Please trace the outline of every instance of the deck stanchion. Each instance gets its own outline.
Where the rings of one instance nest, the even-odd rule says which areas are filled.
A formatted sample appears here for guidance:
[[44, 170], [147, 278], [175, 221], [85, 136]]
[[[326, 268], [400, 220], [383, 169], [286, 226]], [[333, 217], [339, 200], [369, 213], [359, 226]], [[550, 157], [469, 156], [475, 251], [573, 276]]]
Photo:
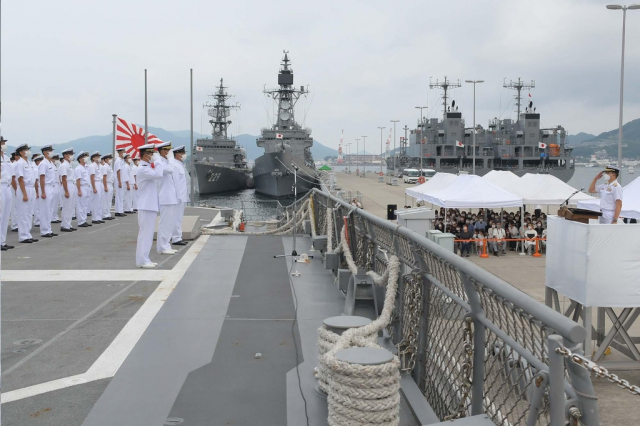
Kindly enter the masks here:
[[483, 245], [483, 253], [479, 256], [482, 258], [489, 258], [489, 255], [487, 253], [487, 247], [488, 241], [486, 238]]

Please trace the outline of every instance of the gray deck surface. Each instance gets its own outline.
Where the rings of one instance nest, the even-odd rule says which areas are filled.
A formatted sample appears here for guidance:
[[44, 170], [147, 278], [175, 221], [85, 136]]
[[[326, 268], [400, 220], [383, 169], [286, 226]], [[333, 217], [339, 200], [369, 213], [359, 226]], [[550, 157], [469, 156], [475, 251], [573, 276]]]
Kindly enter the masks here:
[[[314, 391], [313, 369], [317, 364], [317, 329], [324, 319], [342, 313], [344, 297], [334, 284], [332, 274], [324, 269], [318, 252], [310, 252], [310, 237], [297, 237], [297, 252], [317, 255], [310, 264], [297, 263], [292, 267], [302, 273], [301, 277], [290, 277], [291, 257], [274, 259], [275, 254], [291, 253], [292, 237], [268, 236], [209, 236], [207, 241], [195, 254], [194, 260], [141, 335], [114, 376], [27, 397], [3, 404], [3, 425], [56, 425], [75, 426], [122, 425], [133, 426], [164, 425], [168, 418], [181, 420], [183, 425], [306, 425], [305, 406], [299, 389], [292, 329], [299, 349], [298, 357], [301, 384], [311, 425], [327, 425], [327, 404]], [[3, 393], [86, 372], [154, 291], [163, 287], [156, 281], [26, 281], [2, 282]], [[45, 269], [82, 269], [81, 260], [53, 247], [31, 245], [21, 250], [27, 257], [42, 256]], [[93, 244], [79, 231], [67, 237], [71, 245], [78, 245], [86, 251]], [[3, 252], [2, 269], [20, 269], [24, 259], [6, 258]], [[160, 258], [165, 270], [173, 268], [191, 244], [177, 256]], [[98, 256], [88, 269], [107, 270], [113, 263]], [[105, 232], [105, 245], [124, 245], [111, 233]], [[36, 338], [41, 342], [25, 345], [7, 343]], [[403, 425], [414, 425], [403, 406]], [[49, 254], [66, 259], [66, 263], [47, 261]], [[293, 287], [297, 296], [298, 320], [294, 325], [295, 307]], [[123, 268], [131, 268], [130, 259], [122, 256]]]

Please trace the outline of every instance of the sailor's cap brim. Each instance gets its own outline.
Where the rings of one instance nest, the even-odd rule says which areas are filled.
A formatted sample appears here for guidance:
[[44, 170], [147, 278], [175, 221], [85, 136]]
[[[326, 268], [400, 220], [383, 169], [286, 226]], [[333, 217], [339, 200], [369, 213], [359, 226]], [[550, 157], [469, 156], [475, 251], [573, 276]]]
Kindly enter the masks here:
[[615, 172], [619, 173], [621, 169], [616, 166], [612, 165], [607, 165], [604, 171], [607, 172]]

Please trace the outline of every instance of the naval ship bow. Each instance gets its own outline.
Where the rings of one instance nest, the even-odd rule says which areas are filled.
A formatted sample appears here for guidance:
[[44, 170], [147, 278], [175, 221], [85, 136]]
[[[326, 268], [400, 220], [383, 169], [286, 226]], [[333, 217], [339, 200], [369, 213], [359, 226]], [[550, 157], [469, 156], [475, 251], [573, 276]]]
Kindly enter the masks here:
[[208, 102], [203, 105], [211, 118], [209, 122], [212, 126], [212, 138], [197, 139], [194, 160], [194, 166], [198, 183], [198, 193], [207, 194], [253, 188], [253, 183], [247, 163], [245, 150], [237, 144], [235, 140], [227, 134], [228, 126], [232, 123], [229, 119], [231, 109], [239, 109], [239, 104], [233, 105], [227, 105], [227, 100], [232, 97], [227, 92], [222, 78], [215, 94], [211, 95], [215, 101], [213, 105]]
[[[278, 78], [278, 89], [265, 89], [264, 93], [275, 101], [278, 107], [276, 121], [270, 129], [262, 128], [260, 137], [257, 141], [258, 146], [264, 148], [264, 154], [256, 159], [253, 171], [256, 192], [275, 198], [285, 198], [294, 196], [294, 179], [296, 182], [297, 194], [301, 195], [320, 185], [318, 175], [310, 149], [313, 144], [310, 128], [302, 128], [295, 120], [295, 106], [300, 97], [308, 95], [308, 90], [303, 85], [298, 89], [294, 87], [293, 74], [287, 52], [285, 50]], [[297, 170], [297, 180], [295, 175]]]

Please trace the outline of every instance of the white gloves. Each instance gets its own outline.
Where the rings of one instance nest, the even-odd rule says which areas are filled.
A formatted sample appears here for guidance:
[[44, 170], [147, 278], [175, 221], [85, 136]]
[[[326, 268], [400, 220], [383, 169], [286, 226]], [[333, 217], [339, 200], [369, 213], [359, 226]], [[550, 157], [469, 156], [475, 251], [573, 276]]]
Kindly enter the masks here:
[[152, 157], [152, 163], [159, 162], [161, 157], [159, 153], [155, 151]]
[[173, 160], [174, 159], [174, 155], [173, 151], [169, 150], [171, 151], [169, 151], [167, 156], [169, 160]]

